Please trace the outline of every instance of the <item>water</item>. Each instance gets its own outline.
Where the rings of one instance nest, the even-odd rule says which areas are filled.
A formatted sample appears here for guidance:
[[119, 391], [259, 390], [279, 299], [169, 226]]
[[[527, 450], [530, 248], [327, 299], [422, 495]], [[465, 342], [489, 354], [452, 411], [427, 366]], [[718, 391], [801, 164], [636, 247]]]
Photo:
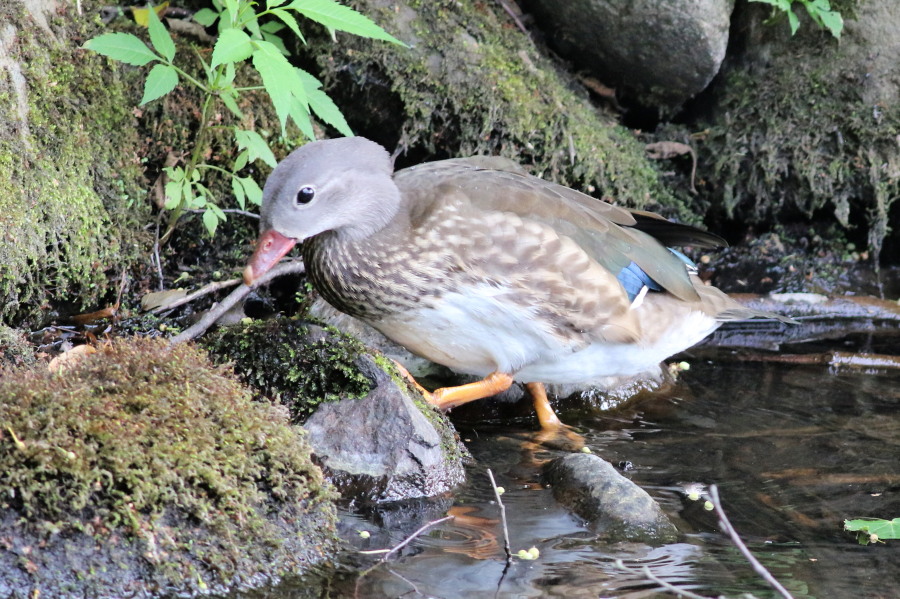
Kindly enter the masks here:
[[[841, 527], [844, 519], [868, 516], [892, 518], [900, 515], [900, 372], [834, 372], [825, 366], [709, 361], [695, 357], [674, 390], [632, 401], [610, 413], [575, 404], [562, 411], [563, 420], [580, 427], [591, 450], [614, 464], [631, 462], [628, 475], [658, 501], [683, 534], [679, 542], [655, 547], [633, 543], [606, 544], [556, 502], [540, 480], [540, 463], [558, 454], [530, 446], [526, 423], [457, 422], [476, 461], [468, 470], [468, 483], [449, 496], [370, 512], [343, 515], [342, 536], [358, 550], [393, 547], [421, 525], [452, 512], [457, 518], [432, 527], [381, 565], [375, 557], [346, 552], [343, 567], [325, 581], [290, 581], [252, 596], [270, 599], [293, 597], [586, 598], [671, 596], [641, 571], [644, 567], [665, 583], [709, 597], [751, 594], [761, 598], [777, 596], [753, 570], [718, 526], [715, 516], [684, 496], [685, 487], [695, 483], [718, 485], [728, 517], [757, 558], [798, 598], [900, 598], [900, 540], [863, 547]], [[502, 487], [512, 551], [536, 547], [541, 554], [535, 561], [516, 560], [506, 569], [498, 506], [484, 470], [490, 467]], [[366, 540], [358, 535], [365, 529], [373, 534]], [[615, 560], [621, 560], [629, 571], [618, 568]]]

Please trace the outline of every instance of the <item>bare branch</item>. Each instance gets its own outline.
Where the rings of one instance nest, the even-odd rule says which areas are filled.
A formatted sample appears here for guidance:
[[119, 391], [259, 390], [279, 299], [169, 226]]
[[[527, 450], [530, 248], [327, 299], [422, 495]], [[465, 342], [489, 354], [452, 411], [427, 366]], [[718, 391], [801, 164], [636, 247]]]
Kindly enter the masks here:
[[773, 588], [785, 599], [793, 599], [793, 597], [755, 557], [743, 542], [738, 534], [731, 524], [727, 517], [721, 504], [716, 485], [710, 485], [708, 492], [710, 499], [719, 518], [719, 523], [740, 551], [749, 562], [755, 571]]
[[304, 263], [298, 259], [281, 263], [264, 274], [250, 287], [242, 284], [230, 294], [206, 313], [199, 321], [170, 340], [170, 345], [174, 345], [185, 341], [192, 340], [200, 336], [228, 311], [254, 289], [269, 282], [277, 277], [289, 274], [297, 274], [305, 272]]

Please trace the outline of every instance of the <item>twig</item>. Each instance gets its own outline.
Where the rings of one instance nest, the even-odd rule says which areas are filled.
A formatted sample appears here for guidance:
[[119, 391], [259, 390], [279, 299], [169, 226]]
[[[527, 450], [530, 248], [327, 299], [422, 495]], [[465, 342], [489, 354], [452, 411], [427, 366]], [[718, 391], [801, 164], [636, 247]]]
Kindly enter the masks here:
[[452, 515], [449, 515], [427, 523], [418, 529], [401, 542], [390, 549], [380, 550], [361, 551], [360, 553], [370, 555], [383, 553], [380, 563], [386, 562], [390, 555], [401, 549], [411, 542], [426, 530], [438, 524], [456, 518]]
[[505, 12], [510, 16], [517, 26], [524, 34], [529, 35], [528, 31], [512, 7], [504, 0], [498, 0]]
[[220, 302], [212, 308], [196, 323], [171, 339], [169, 343], [173, 345], [199, 337], [223, 315], [248, 294], [252, 290], [271, 281], [276, 278], [288, 274], [297, 274], [305, 271], [303, 262], [299, 260], [294, 260], [283, 262], [264, 274], [250, 287], [242, 284]]
[[653, 574], [649, 567], [645, 565], [640, 569], [636, 569], [626, 566], [621, 559], [616, 559], [614, 563], [616, 567], [625, 572], [632, 574], [638, 575], [650, 580], [665, 589], [676, 594], [677, 596], [689, 599], [708, 599], [710, 598], [680, 588], [660, 578]]
[[504, 547], [508, 564], [512, 561], [511, 547], [508, 530], [505, 509], [505, 507], [502, 501], [493, 475], [491, 469], [488, 468], [486, 471], [491, 483], [497, 503], [499, 507], [504, 540]]
[[225, 288], [240, 284], [241, 279], [228, 279], [230, 280], [210, 283], [199, 289], [189, 294], [174, 300], [168, 304], [159, 306], [149, 311], [153, 314], [157, 314], [177, 307], [190, 302], [202, 296], [219, 290]]
[[164, 291], [164, 275], [162, 269], [160, 251], [160, 223], [161, 213], [157, 215], [155, 230], [155, 239], [153, 247], [153, 256], [159, 280], [159, 291]]
[[789, 591], [782, 586], [774, 577], [755, 557], [749, 550], [731, 524], [726, 515], [720, 501], [716, 485], [710, 485], [708, 490], [710, 499], [719, 518], [720, 525], [729, 536], [733, 542], [758, 574], [785, 599], [794, 599]]

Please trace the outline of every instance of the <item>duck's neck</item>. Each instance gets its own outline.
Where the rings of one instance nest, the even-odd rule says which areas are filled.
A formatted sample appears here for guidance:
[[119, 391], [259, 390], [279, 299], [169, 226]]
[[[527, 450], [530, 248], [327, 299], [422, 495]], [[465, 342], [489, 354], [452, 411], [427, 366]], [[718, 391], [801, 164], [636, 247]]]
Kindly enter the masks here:
[[415, 244], [411, 242], [411, 233], [408, 211], [399, 206], [390, 221], [364, 235], [350, 234], [346, 231], [323, 233], [306, 240], [303, 245], [303, 255], [309, 275], [314, 286], [328, 302], [341, 311], [366, 320], [375, 320], [386, 315], [402, 311], [418, 304], [429, 293], [411, 282], [410, 263], [415, 260]]

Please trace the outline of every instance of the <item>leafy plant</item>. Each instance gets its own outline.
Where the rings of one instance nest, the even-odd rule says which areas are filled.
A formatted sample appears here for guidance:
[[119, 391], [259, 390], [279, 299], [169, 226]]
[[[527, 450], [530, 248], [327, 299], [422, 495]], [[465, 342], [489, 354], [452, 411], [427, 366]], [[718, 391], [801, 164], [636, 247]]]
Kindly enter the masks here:
[[787, 15], [792, 35], [799, 29], [799, 18], [793, 10], [793, 4], [802, 4], [811, 18], [818, 26], [828, 29], [834, 37], [839, 39], [843, 29], [844, 23], [840, 12], [831, 9], [830, 0], [748, 0], [752, 2], [761, 2], [772, 6], [773, 13], [770, 22], [782, 14]]
[[900, 539], [900, 518], [894, 518], [893, 520], [875, 519], [867, 519], [845, 520], [844, 525], [845, 530], [857, 533], [857, 539], [860, 544], [865, 545], [869, 543], [882, 542], [886, 539]]
[[[346, 136], [352, 133], [339, 109], [325, 93], [314, 76], [290, 63], [282, 35], [289, 32], [305, 42], [296, 17], [301, 16], [325, 26], [334, 38], [335, 30], [403, 45], [367, 17], [332, 0], [269, 0], [263, 10], [254, 0], [212, 0], [212, 7], [199, 10], [193, 17], [196, 22], [208, 28], [217, 23], [218, 35], [209, 64], [195, 51], [195, 58], [201, 62], [205, 79], [194, 78], [182, 67], [176, 46], [156, 12], [165, 10], [166, 3], [145, 12], [150, 45], [131, 33], [106, 33], [87, 41], [83, 47], [127, 64], [142, 67], [154, 63], [147, 74], [140, 106], [164, 96], [183, 83], [196, 86], [205, 93], [200, 121], [189, 160], [182, 166], [166, 166], [165, 209], [171, 211], [168, 229], [162, 240], [167, 239], [181, 215], [187, 210], [202, 210], [204, 224], [211, 236], [226, 216], [206, 182], [208, 174], [216, 172], [231, 177], [231, 189], [240, 208], [261, 203], [262, 190], [251, 177], [242, 177], [238, 173], [251, 162], [259, 160], [274, 168], [276, 160], [267, 140], [256, 131], [236, 125], [232, 127], [237, 154], [229, 170], [202, 161], [208, 139], [210, 115], [215, 102], [220, 102], [243, 123], [245, 119], [238, 102], [242, 93], [262, 90], [272, 101], [284, 137], [289, 122], [293, 122], [307, 138], [314, 139], [311, 113]], [[238, 88], [235, 83], [237, 65], [246, 61], [258, 72], [263, 86]]]

